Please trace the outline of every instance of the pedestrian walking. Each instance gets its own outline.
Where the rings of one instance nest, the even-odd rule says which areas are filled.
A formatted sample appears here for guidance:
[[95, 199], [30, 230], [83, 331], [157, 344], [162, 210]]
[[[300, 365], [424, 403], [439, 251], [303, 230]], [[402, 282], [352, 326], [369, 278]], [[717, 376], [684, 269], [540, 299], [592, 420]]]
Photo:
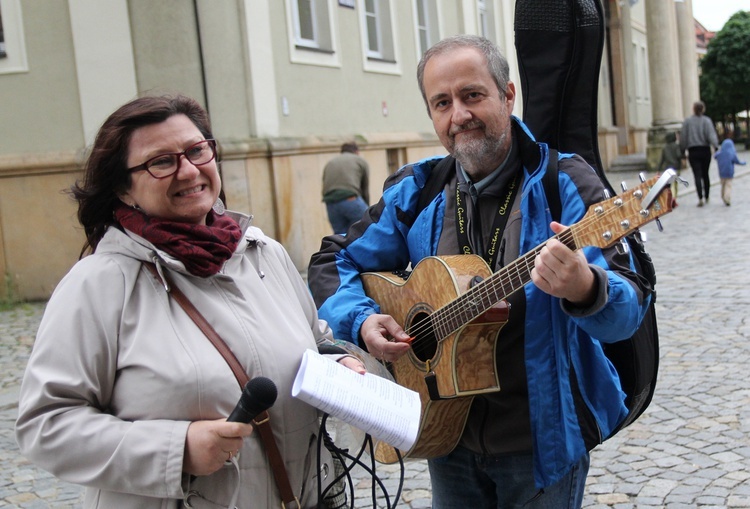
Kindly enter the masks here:
[[680, 147], [683, 154], [687, 150], [689, 163], [693, 172], [696, 190], [698, 197], [698, 208], [708, 202], [710, 185], [709, 170], [711, 159], [711, 148], [718, 150], [719, 146], [718, 137], [712, 120], [704, 114], [705, 110], [705, 104], [697, 100], [693, 105], [693, 115], [685, 119], [682, 125], [680, 139]]
[[334, 232], [341, 235], [346, 234], [350, 226], [361, 218], [369, 204], [369, 166], [366, 160], [359, 155], [359, 146], [353, 142], [346, 142], [341, 147], [341, 153], [326, 164], [323, 171], [322, 184], [322, 198], [326, 205], [328, 218]]
[[723, 141], [719, 150], [715, 153], [714, 157], [717, 161], [721, 187], [721, 193], [722, 199], [726, 206], [731, 206], [732, 184], [735, 172], [734, 168], [735, 164], [744, 165], [747, 163], [738, 159], [733, 139], [733, 131], [726, 132], [726, 137]]
[[[679, 175], [683, 166], [684, 154], [677, 141], [677, 136], [675, 132], [667, 132], [665, 136], [665, 144], [662, 150], [660, 162], [657, 168], [657, 172], [662, 172], [667, 169], [671, 168], [677, 172], [677, 175]], [[676, 198], [679, 180], [675, 180], [672, 191]]]

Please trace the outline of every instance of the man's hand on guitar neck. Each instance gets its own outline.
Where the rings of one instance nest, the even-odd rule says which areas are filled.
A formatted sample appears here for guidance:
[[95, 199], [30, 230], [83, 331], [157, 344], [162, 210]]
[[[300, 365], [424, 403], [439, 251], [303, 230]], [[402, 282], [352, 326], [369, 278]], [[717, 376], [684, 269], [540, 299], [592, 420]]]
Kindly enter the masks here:
[[394, 361], [406, 353], [410, 347], [411, 338], [395, 320], [392, 316], [383, 314], [372, 314], [363, 323], [360, 329], [360, 335], [366, 346], [369, 353], [376, 358], [382, 360], [390, 362]]
[[[596, 279], [584, 255], [582, 250], [573, 251], [557, 239], [552, 238], [548, 241], [534, 260], [534, 267], [531, 273], [532, 280], [536, 286], [547, 294], [567, 300], [578, 307], [586, 307], [594, 303], [597, 293]], [[551, 228], [557, 234], [561, 233], [566, 227], [556, 222], [551, 222]]]

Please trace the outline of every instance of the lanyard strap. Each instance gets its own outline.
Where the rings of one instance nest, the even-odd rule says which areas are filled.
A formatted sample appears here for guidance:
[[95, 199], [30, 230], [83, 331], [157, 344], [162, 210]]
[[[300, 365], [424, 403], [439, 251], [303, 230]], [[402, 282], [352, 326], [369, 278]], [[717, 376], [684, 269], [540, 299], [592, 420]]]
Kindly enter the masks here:
[[[494, 217], [490, 238], [490, 244], [485, 253], [480, 253], [493, 271], [495, 267], [499, 253], [498, 247], [501, 241], [502, 234], [506, 226], [507, 222], [514, 199], [519, 187], [520, 171], [506, 187], [505, 197], [500, 203], [497, 214]], [[468, 222], [466, 216], [466, 212], [460, 190], [458, 181], [456, 187], [456, 229], [460, 251], [462, 254], [472, 254], [473, 250], [469, 240], [468, 227]], [[479, 215], [478, 206], [474, 206], [474, 214], [478, 219]], [[472, 222], [472, 227], [476, 228], [476, 220]], [[478, 232], [481, 239], [482, 232]]]

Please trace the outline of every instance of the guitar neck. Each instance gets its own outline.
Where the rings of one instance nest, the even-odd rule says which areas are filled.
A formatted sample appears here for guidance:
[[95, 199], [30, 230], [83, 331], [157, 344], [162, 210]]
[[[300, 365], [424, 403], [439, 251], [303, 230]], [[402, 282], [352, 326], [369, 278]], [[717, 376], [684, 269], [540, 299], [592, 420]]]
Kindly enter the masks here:
[[[446, 337], [454, 332], [464, 325], [477, 318], [497, 303], [508, 298], [512, 294], [522, 288], [531, 281], [531, 272], [534, 266], [534, 260], [546, 243], [546, 241], [496, 272], [490, 277], [482, 281], [454, 300], [436, 311], [430, 316], [435, 331], [439, 337]], [[575, 234], [576, 224], [562, 233], [551, 237], [558, 240], [574, 251], [581, 246], [576, 245]]]
[[[656, 219], [672, 210], [671, 182], [676, 178], [676, 173], [670, 168], [659, 177], [655, 177], [624, 193], [591, 206], [581, 220], [553, 237], [574, 251], [586, 246], [611, 247], [618, 241], [641, 226]], [[546, 243], [546, 241], [474, 286], [457, 298], [430, 315], [433, 329], [438, 337], [447, 337], [466, 324], [477, 318], [497, 303], [507, 298], [530, 282], [534, 260]]]

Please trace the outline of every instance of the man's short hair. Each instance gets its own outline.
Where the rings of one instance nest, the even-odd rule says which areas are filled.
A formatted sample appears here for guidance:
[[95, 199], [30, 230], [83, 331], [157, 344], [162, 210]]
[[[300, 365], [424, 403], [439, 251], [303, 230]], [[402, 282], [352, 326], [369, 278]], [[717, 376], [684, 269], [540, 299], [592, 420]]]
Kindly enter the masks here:
[[349, 152], [350, 153], [357, 153], [359, 150], [358, 145], [354, 142], [348, 142], [341, 145], [341, 153]]
[[429, 114], [431, 116], [423, 80], [425, 67], [428, 61], [434, 56], [440, 55], [459, 48], [475, 48], [485, 57], [487, 68], [495, 83], [501, 96], [506, 92], [510, 78], [508, 61], [502, 54], [497, 46], [486, 38], [477, 35], [459, 34], [441, 40], [426, 51], [418, 64], [417, 71], [417, 77], [418, 85]]

